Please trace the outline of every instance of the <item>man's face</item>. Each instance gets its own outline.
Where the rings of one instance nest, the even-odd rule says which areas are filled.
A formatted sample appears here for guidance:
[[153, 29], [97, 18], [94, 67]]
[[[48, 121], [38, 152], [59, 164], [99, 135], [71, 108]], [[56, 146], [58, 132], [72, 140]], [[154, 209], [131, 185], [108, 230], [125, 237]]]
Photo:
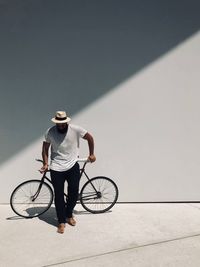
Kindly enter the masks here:
[[67, 132], [68, 126], [68, 124], [66, 123], [58, 123], [60, 124], [56, 124], [57, 129], [59, 133], [63, 133], [63, 134]]

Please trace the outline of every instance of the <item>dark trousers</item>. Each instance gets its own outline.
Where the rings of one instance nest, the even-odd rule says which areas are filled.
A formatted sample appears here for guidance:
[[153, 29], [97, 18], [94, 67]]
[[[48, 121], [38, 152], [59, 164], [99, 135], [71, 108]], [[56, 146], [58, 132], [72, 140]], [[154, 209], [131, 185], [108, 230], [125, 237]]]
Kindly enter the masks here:
[[[58, 221], [60, 223], [64, 223], [66, 222], [66, 218], [71, 218], [72, 216], [73, 210], [76, 204], [78, 197], [79, 190], [80, 172], [79, 164], [77, 162], [71, 169], [63, 172], [53, 171], [55, 170], [50, 170], [52, 185], [53, 183], [55, 198], [55, 205]], [[68, 184], [68, 196], [67, 203], [65, 202], [64, 195], [64, 186], [66, 180]]]

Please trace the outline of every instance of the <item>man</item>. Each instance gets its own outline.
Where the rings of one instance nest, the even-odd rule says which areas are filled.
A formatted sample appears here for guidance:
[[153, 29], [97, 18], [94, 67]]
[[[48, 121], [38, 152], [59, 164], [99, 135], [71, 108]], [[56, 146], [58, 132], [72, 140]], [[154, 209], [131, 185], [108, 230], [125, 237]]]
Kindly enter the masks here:
[[[73, 210], [76, 204], [78, 197], [79, 188], [80, 172], [79, 165], [77, 162], [78, 155], [79, 141], [80, 137], [88, 141], [89, 153], [88, 160], [93, 163], [96, 159], [94, 152], [94, 141], [92, 135], [83, 128], [77, 125], [69, 124], [70, 119], [67, 115], [65, 111], [57, 111], [55, 117], [51, 119], [56, 125], [48, 129], [45, 135], [45, 140], [43, 143], [42, 152], [43, 162], [43, 166], [40, 171], [43, 173], [48, 170], [49, 147], [51, 147], [50, 164], [50, 170], [51, 180], [54, 188], [55, 198], [55, 205], [58, 221], [58, 226], [57, 233], [64, 233], [65, 223], [75, 226], [76, 222], [73, 216]], [[66, 180], [68, 184], [68, 199], [66, 205], [64, 198], [64, 184]]]

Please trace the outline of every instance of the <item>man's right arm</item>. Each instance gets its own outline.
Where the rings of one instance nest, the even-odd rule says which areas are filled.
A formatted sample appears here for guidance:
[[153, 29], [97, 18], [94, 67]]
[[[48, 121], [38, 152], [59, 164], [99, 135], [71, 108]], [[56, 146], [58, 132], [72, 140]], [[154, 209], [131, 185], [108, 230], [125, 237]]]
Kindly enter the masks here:
[[50, 143], [44, 141], [43, 143], [42, 150], [42, 152], [43, 166], [40, 171], [42, 173], [43, 173], [48, 170], [48, 159], [49, 151]]

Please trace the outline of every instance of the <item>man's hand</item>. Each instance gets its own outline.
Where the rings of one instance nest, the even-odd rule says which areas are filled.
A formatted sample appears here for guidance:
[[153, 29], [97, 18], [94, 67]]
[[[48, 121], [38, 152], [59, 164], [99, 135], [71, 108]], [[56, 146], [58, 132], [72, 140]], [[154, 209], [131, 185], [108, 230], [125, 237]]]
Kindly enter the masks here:
[[42, 168], [38, 171], [41, 171], [39, 172], [43, 174], [44, 173], [48, 170], [48, 164], [44, 164]]
[[93, 154], [89, 156], [88, 159], [91, 163], [96, 161], [96, 158], [94, 154]]

